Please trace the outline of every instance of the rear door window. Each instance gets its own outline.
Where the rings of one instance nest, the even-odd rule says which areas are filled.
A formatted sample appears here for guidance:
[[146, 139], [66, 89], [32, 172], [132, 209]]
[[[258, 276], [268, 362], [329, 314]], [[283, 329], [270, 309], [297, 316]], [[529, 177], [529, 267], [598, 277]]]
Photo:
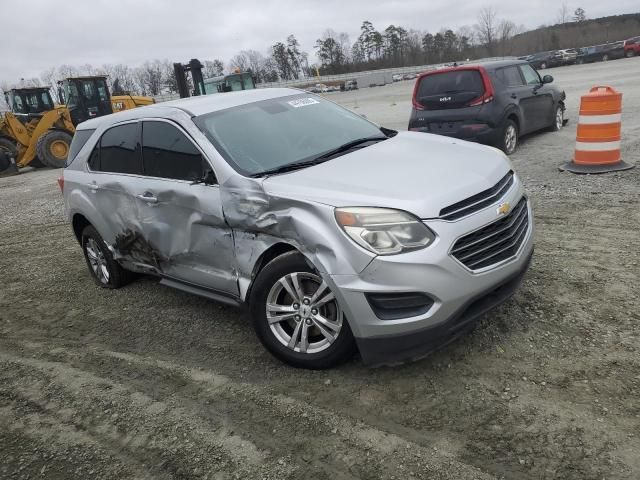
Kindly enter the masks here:
[[143, 165], [145, 175], [162, 178], [192, 181], [203, 178], [205, 160], [199, 150], [189, 138], [175, 126], [166, 122], [154, 121], [144, 121], [143, 126], [142, 137]]
[[478, 70], [455, 70], [446, 72], [430, 74], [422, 77], [416, 93], [416, 101], [426, 107], [431, 109], [435, 108], [439, 109], [458, 108], [465, 106], [472, 100], [483, 95], [484, 91], [484, 86], [481, 74]]
[[524, 81], [517, 66], [511, 66], [505, 68], [499, 69], [497, 72], [498, 77], [503, 84], [511, 87], [516, 86], [520, 86], [524, 85]]
[[136, 174], [142, 174], [140, 154], [139, 133], [139, 127], [138, 123], [130, 123], [111, 128], [104, 133], [101, 138], [99, 148], [99, 152], [93, 152], [89, 162], [92, 169], [105, 172]]

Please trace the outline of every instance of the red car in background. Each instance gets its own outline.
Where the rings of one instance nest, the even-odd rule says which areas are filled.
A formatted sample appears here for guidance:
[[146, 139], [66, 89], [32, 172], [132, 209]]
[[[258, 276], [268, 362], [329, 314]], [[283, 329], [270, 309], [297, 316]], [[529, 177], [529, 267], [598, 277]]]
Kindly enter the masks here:
[[640, 55], [640, 35], [629, 39], [624, 42], [624, 51], [627, 58]]

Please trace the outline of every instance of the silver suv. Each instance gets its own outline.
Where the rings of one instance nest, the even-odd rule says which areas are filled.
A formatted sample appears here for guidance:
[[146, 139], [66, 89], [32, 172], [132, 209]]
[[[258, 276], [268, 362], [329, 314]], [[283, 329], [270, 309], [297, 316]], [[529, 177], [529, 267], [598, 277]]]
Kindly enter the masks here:
[[440, 136], [384, 129], [325, 99], [295, 89], [262, 89], [181, 100], [127, 111], [87, 121], [78, 127], [61, 183], [68, 217], [94, 280], [103, 288], [118, 288], [129, 282], [134, 272], [157, 276], [163, 284], [233, 305], [248, 304], [257, 335], [266, 348], [278, 358], [296, 367], [327, 368], [347, 359], [357, 349], [366, 365], [391, 364], [418, 358], [464, 333], [478, 316], [511, 296], [528, 267], [533, 249], [533, 216], [522, 186], [508, 159], [496, 149]]

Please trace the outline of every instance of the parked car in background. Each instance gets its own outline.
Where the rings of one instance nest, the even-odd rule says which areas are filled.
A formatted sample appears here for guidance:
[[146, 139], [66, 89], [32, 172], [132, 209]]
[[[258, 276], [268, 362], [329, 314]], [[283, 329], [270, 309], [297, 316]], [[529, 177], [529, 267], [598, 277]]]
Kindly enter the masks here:
[[413, 73], [408, 73], [403, 76], [403, 80], [412, 80], [416, 78], [417, 78], [417, 74]]
[[408, 130], [444, 135], [494, 145], [509, 155], [516, 150], [520, 136], [542, 129], [560, 130], [564, 124], [565, 92], [552, 85], [553, 77], [546, 74], [542, 79], [537, 71], [526, 61], [506, 60], [426, 72], [418, 76], [413, 93], [413, 106]]
[[640, 55], [640, 36], [634, 37], [624, 41], [624, 53], [627, 58]]
[[[522, 184], [505, 155], [493, 149], [441, 137], [384, 129], [325, 99], [293, 89], [269, 88], [190, 98], [126, 111], [79, 124], [61, 182], [67, 218], [84, 254], [89, 273], [98, 286], [113, 290], [132, 280], [131, 271], [153, 275], [164, 285], [234, 306], [247, 305], [257, 337], [274, 356], [298, 368], [327, 368], [350, 358], [357, 348], [366, 365], [394, 364], [418, 358], [464, 334], [483, 313], [507, 300], [517, 289], [533, 255], [534, 229], [531, 207]], [[232, 347], [228, 338], [219, 335], [220, 348]]]
[[562, 65], [570, 65], [575, 63], [577, 58], [577, 49], [563, 49], [555, 52], [555, 55], [559, 60]]
[[595, 46], [585, 47], [578, 49], [578, 53], [576, 61], [577, 64], [591, 63], [601, 61], [608, 61], [622, 58], [625, 56], [624, 43], [623, 41], [606, 44], [596, 45]]
[[358, 89], [358, 85], [356, 80], [347, 80], [343, 85], [341, 89], [346, 90], [344, 91], [356, 90]]
[[393, 82], [403, 81], [403, 75], [399, 74], [393, 74], [392, 77]]
[[556, 51], [549, 51], [547, 52], [542, 52], [531, 55], [527, 59], [531, 66], [536, 69], [545, 69], [559, 66], [563, 64], [562, 57], [557, 55], [556, 56]]

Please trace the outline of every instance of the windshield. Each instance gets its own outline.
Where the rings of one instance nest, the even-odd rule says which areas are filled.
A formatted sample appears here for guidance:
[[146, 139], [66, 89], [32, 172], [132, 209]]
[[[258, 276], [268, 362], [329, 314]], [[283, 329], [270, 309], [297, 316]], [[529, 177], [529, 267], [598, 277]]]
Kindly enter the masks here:
[[193, 120], [196, 124], [210, 140], [231, 166], [244, 175], [250, 176], [314, 158], [355, 140], [372, 137], [380, 137], [382, 133], [378, 127], [359, 116], [333, 103], [309, 94], [300, 94], [252, 103], [200, 116]]

